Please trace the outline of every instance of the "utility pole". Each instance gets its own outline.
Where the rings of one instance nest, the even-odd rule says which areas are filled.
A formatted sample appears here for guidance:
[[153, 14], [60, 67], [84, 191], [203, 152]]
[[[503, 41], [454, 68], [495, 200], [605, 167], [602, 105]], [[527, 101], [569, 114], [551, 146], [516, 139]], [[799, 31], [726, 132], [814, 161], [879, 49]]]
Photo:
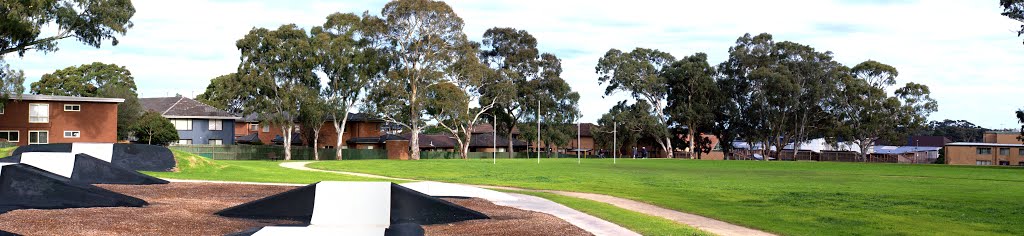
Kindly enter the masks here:
[[492, 164], [496, 164], [496, 155], [497, 151], [496, 146], [496, 137], [497, 139], [496, 130], [496, 117], [492, 110], [492, 160]]
[[581, 162], [581, 154], [580, 156], [581, 146], [581, 124], [578, 119], [577, 126], [577, 150], [577, 154], [578, 164], [582, 163]]
[[538, 99], [537, 116], [537, 145], [536, 150], [537, 148], [537, 161], [538, 165], [540, 162], [540, 139], [541, 141], [540, 135], [541, 137], [540, 130], [540, 118], [541, 120], [540, 112], [541, 108], [540, 103], [540, 99]]
[[618, 151], [617, 146], [617, 120], [616, 122], [613, 116], [613, 164], [617, 164], [617, 155]]

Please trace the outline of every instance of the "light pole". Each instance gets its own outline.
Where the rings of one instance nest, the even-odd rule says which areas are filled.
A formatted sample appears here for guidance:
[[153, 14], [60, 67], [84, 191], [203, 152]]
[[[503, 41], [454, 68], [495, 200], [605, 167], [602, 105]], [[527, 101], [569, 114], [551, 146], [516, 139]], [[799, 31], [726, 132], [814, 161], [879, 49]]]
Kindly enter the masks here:
[[613, 164], [617, 164], [617, 155], [618, 151], [617, 146], [617, 120], [616, 122], [614, 116], [613, 119]]
[[578, 119], [577, 122], [577, 148], [576, 148], [578, 163], [579, 165], [581, 162], [581, 157], [580, 153], [581, 149], [581, 133], [580, 135], [581, 129], [581, 124]]
[[496, 137], [497, 139], [496, 130], [496, 117], [494, 113], [492, 111], [492, 164], [496, 164], [496, 155], [497, 151], [496, 146]]
[[540, 118], [541, 120], [540, 112], [541, 108], [540, 103], [540, 99], [538, 99], [537, 116], [537, 144], [536, 148], [537, 154], [537, 162], [539, 165], [540, 161], [540, 142], [541, 138], [539, 137], [541, 136], [540, 131]]

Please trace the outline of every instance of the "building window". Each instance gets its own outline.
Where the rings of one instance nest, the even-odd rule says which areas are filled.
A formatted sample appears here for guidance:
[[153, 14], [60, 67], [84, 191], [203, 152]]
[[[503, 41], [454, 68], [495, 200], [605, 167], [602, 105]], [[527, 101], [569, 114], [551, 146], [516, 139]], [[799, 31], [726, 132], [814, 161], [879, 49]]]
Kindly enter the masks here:
[[1019, 150], [1018, 148], [1018, 155], [1020, 156], [1024, 156], [1024, 148], [1020, 148]]
[[990, 165], [993, 163], [989, 160], [977, 160], [976, 163], [976, 165]]
[[992, 154], [992, 149], [987, 147], [981, 147], [977, 148], [977, 154], [982, 155], [988, 155]]
[[369, 150], [375, 149], [374, 148], [374, 146], [372, 145], [370, 145], [365, 148]]
[[64, 131], [64, 138], [80, 138], [80, 131]]
[[0, 115], [4, 114], [5, 108], [4, 107], [0, 107]]
[[1000, 148], [999, 151], [999, 155], [1002, 156], [1008, 156], [1010, 151], [1010, 148]]
[[29, 131], [29, 144], [48, 144], [48, 131]]
[[221, 120], [209, 120], [209, 130], [223, 130], [223, 121]]
[[210, 139], [209, 142], [209, 144], [214, 145], [223, 145], [223, 140], [219, 139]]
[[176, 129], [177, 130], [192, 130], [192, 120], [190, 119], [171, 119], [172, 125], [173, 123]]
[[263, 125], [262, 130], [262, 132], [269, 132], [270, 130], [270, 126], [268, 125]]
[[998, 165], [999, 164], [1001, 166], [1007, 166], [1011, 163], [1008, 161], [999, 161]]
[[18, 142], [20, 141], [19, 136], [19, 131], [0, 131], [0, 140], [5, 140], [8, 142]]
[[333, 146], [325, 146], [322, 148], [327, 149], [332, 149], [335, 147]]
[[30, 104], [29, 115], [29, 123], [49, 123], [49, 104], [33, 103], [35, 104]]
[[249, 131], [254, 131], [252, 132], [259, 131], [259, 127], [258, 124], [250, 124], [248, 125], [249, 127]]
[[81, 105], [77, 104], [64, 104], [64, 111], [81, 111]]
[[177, 141], [178, 146], [179, 145], [190, 145], [192, 144], [192, 140], [190, 139], [181, 139]]

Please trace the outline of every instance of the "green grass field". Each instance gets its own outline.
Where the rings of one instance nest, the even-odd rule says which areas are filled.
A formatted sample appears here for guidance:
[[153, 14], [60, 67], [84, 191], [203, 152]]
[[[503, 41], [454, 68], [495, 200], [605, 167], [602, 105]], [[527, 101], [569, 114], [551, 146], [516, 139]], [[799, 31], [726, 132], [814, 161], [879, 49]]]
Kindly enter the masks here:
[[7, 157], [11, 155], [17, 147], [16, 146], [14, 147], [10, 147], [0, 148], [0, 158]]
[[185, 152], [172, 150], [178, 163], [178, 172], [143, 172], [146, 174], [162, 178], [205, 180], [234, 181], [280, 183], [287, 183], [308, 184], [323, 180], [352, 181], [379, 181], [379, 179], [366, 178], [347, 175], [296, 170], [279, 167], [280, 162], [274, 161], [236, 161], [212, 160]]
[[1024, 204], [1019, 204], [1020, 198], [1024, 197], [1024, 168], [815, 162], [700, 161], [696, 160], [620, 160], [616, 166], [609, 160], [585, 160], [580, 166], [572, 159], [544, 159], [540, 165], [529, 159], [505, 160], [492, 165], [491, 160], [349, 161], [328, 161], [308, 165], [314, 168], [360, 172], [415, 179], [599, 193], [633, 199], [785, 235], [848, 235], [852, 234], [887, 235], [1024, 235]]

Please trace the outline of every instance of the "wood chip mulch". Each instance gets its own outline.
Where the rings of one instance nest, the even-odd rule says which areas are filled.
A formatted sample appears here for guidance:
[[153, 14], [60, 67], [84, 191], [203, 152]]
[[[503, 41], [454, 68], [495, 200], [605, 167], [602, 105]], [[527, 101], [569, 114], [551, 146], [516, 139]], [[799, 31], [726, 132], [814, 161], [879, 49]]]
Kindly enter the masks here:
[[[253, 227], [286, 224], [296, 224], [300, 222], [281, 220], [253, 220], [222, 217], [212, 214], [219, 210], [295, 188], [286, 186], [205, 183], [172, 183], [163, 185], [96, 185], [113, 191], [143, 199], [151, 204], [146, 207], [137, 208], [129, 207], [85, 208], [54, 210], [16, 210], [0, 215], [0, 230], [26, 235], [221, 235], [242, 231]], [[486, 214], [493, 219], [467, 221], [450, 224], [424, 226], [427, 235], [591, 235], [585, 231], [551, 215], [495, 205], [486, 200], [447, 198], [451, 202]]]

